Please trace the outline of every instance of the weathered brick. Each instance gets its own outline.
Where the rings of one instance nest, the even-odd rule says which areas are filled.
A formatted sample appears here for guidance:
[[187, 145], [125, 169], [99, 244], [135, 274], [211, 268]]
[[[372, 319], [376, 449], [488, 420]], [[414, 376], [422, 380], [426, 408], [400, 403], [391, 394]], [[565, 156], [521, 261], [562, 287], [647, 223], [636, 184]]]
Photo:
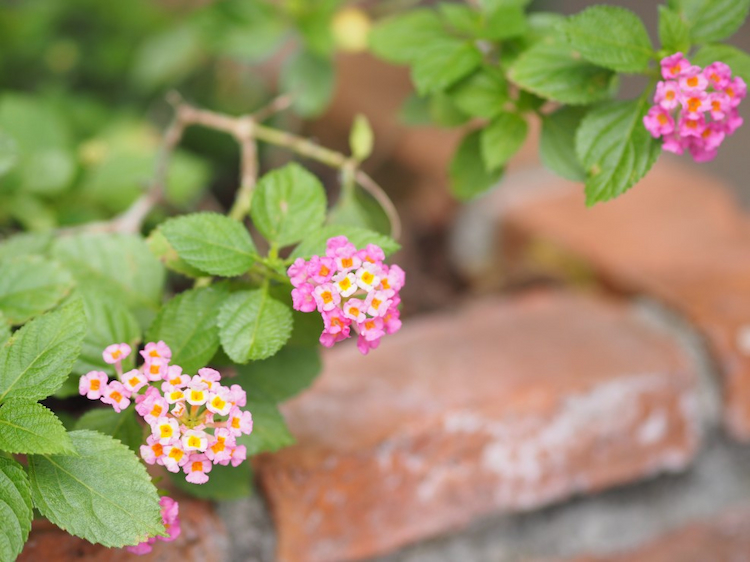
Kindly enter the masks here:
[[511, 266], [531, 248], [548, 243], [589, 264], [599, 277], [615, 289], [651, 294], [683, 314], [696, 325], [708, 339], [723, 377], [725, 402], [724, 423], [735, 437], [750, 441], [750, 353], [741, 337], [750, 323], [750, 217], [721, 183], [690, 168], [662, 162], [631, 191], [616, 200], [586, 209], [582, 187], [549, 178], [549, 194], [503, 208], [503, 237], [514, 242], [508, 246]]
[[259, 480], [272, 508], [278, 534], [278, 559], [286, 562], [351, 560], [375, 555], [436, 533], [463, 526], [476, 517], [490, 512], [528, 510], [575, 494], [594, 491], [664, 471], [682, 470], [693, 458], [700, 436], [695, 404], [695, 378], [686, 358], [669, 337], [657, 332], [622, 304], [560, 293], [532, 293], [517, 298], [480, 300], [454, 311], [410, 321], [400, 333], [385, 339], [380, 349], [364, 359], [353, 346], [343, 346], [325, 355], [325, 371], [311, 389], [283, 408], [298, 444], [277, 453], [262, 456], [257, 464]]
[[673, 531], [636, 550], [607, 556], [597, 556], [578, 558], [574, 562], [738, 562], [750, 559], [750, 507], [746, 506], [740, 508], [736, 507], [729, 511], [711, 519], [695, 522]]
[[112, 549], [90, 543], [82, 539], [72, 536], [45, 520], [35, 520], [27, 543], [17, 562], [53, 561], [58, 562], [89, 561], [116, 562], [137, 560], [143, 562], [179, 562], [183, 561], [224, 562], [229, 559], [229, 541], [225, 527], [208, 502], [180, 499], [181, 536], [173, 542], [156, 541], [150, 554], [138, 556], [129, 553], [124, 549]]

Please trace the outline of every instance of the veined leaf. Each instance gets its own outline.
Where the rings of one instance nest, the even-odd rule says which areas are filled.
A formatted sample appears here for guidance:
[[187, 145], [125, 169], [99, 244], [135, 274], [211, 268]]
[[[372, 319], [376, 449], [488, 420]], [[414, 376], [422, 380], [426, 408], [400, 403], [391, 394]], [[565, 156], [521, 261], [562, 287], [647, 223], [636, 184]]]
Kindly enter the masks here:
[[501, 71], [492, 67], [484, 67], [454, 86], [449, 92], [451, 98], [457, 107], [469, 115], [484, 118], [493, 118], [503, 110], [503, 106], [508, 100], [508, 85]]
[[719, 44], [703, 46], [692, 58], [693, 64], [705, 66], [717, 61], [723, 62], [730, 66], [733, 74], [741, 77], [748, 83], [750, 83], [750, 55], [741, 50], [729, 45]]
[[7, 259], [0, 259], [0, 311], [13, 324], [21, 324], [53, 307], [69, 293], [73, 285], [73, 280], [70, 274], [58, 263], [50, 261], [38, 256], [24, 256]]
[[309, 386], [320, 372], [322, 365], [318, 348], [303, 347], [287, 345], [276, 354], [270, 358], [238, 367], [239, 376], [234, 380], [250, 393], [260, 390], [267, 396], [279, 403], [297, 394]]
[[482, 157], [481, 138], [481, 130], [468, 134], [462, 141], [453, 157], [449, 170], [451, 192], [457, 198], [464, 201], [469, 200], [486, 191], [498, 183], [504, 170], [487, 171]]
[[443, 91], [479, 67], [482, 61], [482, 55], [473, 43], [463, 40], [451, 38], [446, 38], [423, 45], [423, 51], [413, 63], [412, 76], [418, 94], [423, 95]]
[[47, 408], [35, 401], [15, 400], [8, 400], [0, 406], [0, 450], [16, 454], [74, 454], [72, 444], [61, 421]]
[[669, 7], [681, 14], [689, 26], [691, 39], [695, 43], [703, 43], [724, 40], [734, 34], [744, 22], [750, 9], [750, 0], [669, 0]]
[[586, 174], [578, 160], [575, 150], [575, 140], [576, 132], [587, 110], [580, 107], [564, 107], [543, 117], [540, 145], [540, 153], [543, 164], [550, 170], [564, 178], [573, 181], [584, 181]]
[[481, 132], [481, 144], [482, 156], [486, 169], [492, 171], [503, 167], [522, 146], [528, 133], [528, 126], [524, 118], [514, 113], [502, 112], [486, 127]]
[[369, 34], [370, 46], [375, 55], [390, 62], [404, 64], [412, 62], [422, 54], [424, 45], [437, 39], [444, 38], [448, 35], [436, 11], [429, 9], [418, 9], [383, 20], [376, 25]]
[[17, 234], [5, 239], [0, 242], [0, 259], [5, 259], [33, 255], [41, 255], [46, 254], [52, 242], [52, 238], [51, 234], [47, 232], [41, 233], [34, 232]]
[[30, 532], [33, 516], [33, 512], [29, 481], [26, 473], [20, 464], [13, 460], [0, 457], [0, 519], [3, 523], [0, 527], [0, 560], [7, 561], [13, 561], [22, 550]]
[[662, 44], [662, 48], [670, 52], [680, 52], [687, 53], [690, 48], [690, 30], [687, 23], [680, 13], [663, 5], [659, 5], [659, 37]]
[[129, 408], [119, 413], [107, 407], [90, 410], [78, 419], [75, 425], [75, 430], [92, 430], [108, 435], [120, 441], [138, 454], [140, 445], [144, 442], [144, 432], [135, 415], [134, 408]]

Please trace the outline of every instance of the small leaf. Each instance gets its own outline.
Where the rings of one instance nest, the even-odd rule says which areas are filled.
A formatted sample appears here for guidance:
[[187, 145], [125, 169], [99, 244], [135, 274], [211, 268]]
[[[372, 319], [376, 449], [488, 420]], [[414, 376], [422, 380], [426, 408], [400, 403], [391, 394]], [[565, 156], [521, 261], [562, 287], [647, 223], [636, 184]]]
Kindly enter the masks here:
[[272, 452], [293, 444], [294, 440], [288, 429], [285, 421], [273, 399], [261, 391], [252, 390], [248, 393], [246, 409], [252, 413], [253, 421], [253, 431], [249, 436], [238, 437], [238, 443], [247, 447], [247, 457], [263, 452]]
[[15, 560], [22, 550], [30, 532], [33, 515], [33, 511], [29, 479], [22, 466], [14, 460], [0, 457], [0, 519], [3, 523], [0, 527], [0, 560], [5, 561]]
[[134, 408], [129, 408], [119, 413], [108, 407], [94, 409], [87, 412], [75, 423], [75, 430], [90, 430], [99, 432], [117, 439], [133, 451], [138, 453], [140, 446], [144, 441], [144, 432], [135, 415]]
[[449, 92], [451, 98], [457, 107], [469, 115], [479, 117], [491, 119], [503, 110], [503, 106], [508, 100], [508, 85], [501, 70], [486, 65], [464, 80], [454, 86]]
[[522, 117], [514, 113], [502, 112], [486, 127], [481, 132], [481, 144], [482, 156], [486, 169], [490, 171], [502, 168], [508, 161], [522, 146], [528, 133], [528, 125]]
[[144, 466], [132, 451], [115, 439], [93, 431], [79, 430], [69, 433], [78, 456], [34, 455], [28, 457], [28, 464], [32, 495], [35, 505], [44, 516], [56, 525], [74, 535], [108, 547], [120, 547], [137, 544], [151, 537], [165, 534], [160, 514], [159, 497]]
[[523, 7], [515, 5], [508, 5], [504, 6], [499, 6], [489, 11], [486, 16], [483, 29], [480, 33], [481, 38], [497, 41], [502, 41], [523, 35], [527, 32], [529, 25]]
[[13, 137], [2, 131], [0, 131], [0, 177], [4, 175], [14, 168], [18, 160], [18, 147]]
[[371, 30], [369, 39], [371, 49], [375, 55], [389, 62], [404, 64], [412, 62], [422, 54], [425, 45], [435, 40], [447, 37], [448, 35], [436, 11], [424, 8], [410, 11], [381, 21]]
[[225, 466], [216, 464], [212, 468], [209, 479], [205, 484], [195, 485], [186, 481], [184, 472], [169, 473], [170, 479], [176, 488], [193, 497], [217, 501], [233, 501], [250, 495], [252, 491], [252, 467], [250, 462], [246, 461], [235, 467], [229, 465]]
[[163, 341], [169, 345], [172, 351], [171, 363], [180, 365], [185, 372], [192, 373], [205, 366], [215, 354], [219, 346], [219, 330], [217, 324], [217, 316], [220, 305], [227, 296], [226, 292], [218, 287], [193, 289], [179, 294], [164, 306], [147, 332], [145, 340], [153, 342]]
[[678, 52], [687, 53], [690, 49], [690, 29], [680, 13], [663, 5], [659, 5], [659, 36], [663, 49], [671, 53]]
[[692, 58], [693, 64], [699, 65], [704, 67], [714, 62], [720, 61], [725, 63], [731, 67], [733, 75], [740, 76], [745, 82], [750, 83], [750, 55], [730, 45], [717, 44], [715, 45], [707, 45], [701, 48]]
[[0, 450], [16, 454], [74, 454], [73, 445], [63, 425], [53, 412], [35, 401], [10, 400], [0, 405]]
[[616, 77], [612, 71], [594, 65], [584, 60], [568, 45], [558, 38], [549, 37], [525, 51], [518, 57], [509, 69], [509, 78], [517, 85], [542, 97], [570, 105], [586, 105], [609, 97], [611, 88]]
[[487, 171], [482, 158], [481, 141], [481, 130], [470, 133], [464, 138], [455, 153], [449, 169], [451, 191], [456, 198], [463, 201], [470, 200], [498, 184], [504, 170]]
[[694, 43], [705, 43], [723, 40], [728, 38], [736, 32], [742, 25], [747, 17], [750, 6], [750, 0], [670, 0], [668, 6], [678, 12], [689, 25], [691, 38]]
[[564, 178], [573, 181], [584, 181], [586, 174], [578, 160], [575, 150], [575, 138], [576, 132], [587, 110], [580, 107], [565, 107], [543, 117], [540, 144], [540, 153], [543, 164], [550, 170]]
[[423, 52], [414, 62], [412, 70], [412, 77], [418, 94], [423, 95], [444, 90], [469, 74], [481, 64], [482, 56], [476, 46], [470, 42], [457, 39], [447, 38], [437, 41], [433, 41], [423, 46]]
[[310, 52], [302, 51], [289, 57], [283, 67], [280, 80], [283, 91], [293, 96], [293, 107], [298, 114], [304, 117], [315, 117], [324, 111], [329, 103], [334, 91], [335, 75], [331, 60]]
[[182, 216], [168, 220], [159, 227], [161, 231], [180, 257], [193, 267], [211, 274], [229, 277], [240, 275], [248, 271], [258, 257], [257, 252], [247, 229], [239, 222], [217, 213], [202, 212]]
[[576, 15], [569, 17], [563, 27], [572, 47], [587, 60], [595, 64], [615, 71], [636, 73], [646, 71], [654, 52], [647, 32], [641, 19], [631, 11], [621, 7], [601, 5], [588, 8]]
[[12, 324], [21, 324], [53, 307], [69, 293], [73, 285], [73, 280], [70, 274], [57, 263], [45, 259], [38, 256], [24, 256], [0, 261], [0, 310]]
[[322, 365], [318, 348], [313, 348], [287, 345], [274, 356], [262, 361], [256, 361], [238, 368], [239, 376], [233, 380], [252, 394], [259, 390], [277, 402], [283, 401], [294, 396], [309, 386], [320, 372]]
[[478, 35], [482, 26], [481, 15], [479, 12], [465, 5], [458, 4], [440, 3], [437, 8], [444, 24], [450, 31], [471, 38]]
[[282, 247], [298, 242], [321, 226], [325, 220], [326, 204], [325, 190], [319, 180], [312, 174], [297, 164], [292, 163], [264, 175], [258, 183], [253, 200], [251, 215], [254, 224], [265, 238]]
[[606, 201], [622, 194], [644, 176], [655, 162], [662, 150], [658, 139], [653, 139], [644, 126], [642, 121], [650, 103], [645, 96], [637, 100], [607, 103], [593, 110], [585, 116], [576, 134], [576, 149], [579, 159], [587, 173], [586, 188], [586, 199], [588, 206], [600, 201]]
[[47, 253], [52, 241], [52, 237], [50, 233], [46, 232], [38, 232], [17, 234], [3, 240], [0, 244], [0, 260], [16, 257], [20, 257], [32, 255], [43, 255]]
[[229, 357], [237, 363], [246, 363], [250, 360], [258, 360], [267, 358], [275, 354], [290, 337], [292, 330], [292, 315], [288, 306], [270, 297], [266, 290], [254, 290], [235, 293], [226, 299], [219, 312], [218, 322], [220, 329], [220, 337], [223, 348]]
[[390, 255], [400, 249], [400, 245], [389, 237], [376, 232], [354, 226], [336, 224], [334, 225], [327, 225], [306, 237], [294, 250], [289, 257], [291, 260], [301, 257], [307, 259], [314, 255], [325, 256], [326, 244], [329, 239], [338, 236], [345, 236], [359, 249], [365, 248], [367, 244], [374, 244], [382, 248], [386, 255]]
[[12, 397], [36, 400], [45, 398], [57, 390], [63, 382], [70, 371], [80, 351], [82, 342], [86, 332], [86, 319], [81, 301], [76, 300], [55, 311], [48, 313], [26, 324], [12, 336], [11, 340], [0, 350], [0, 402]]
[[357, 113], [350, 133], [349, 142], [352, 155], [356, 160], [361, 162], [369, 157], [372, 153], [374, 141], [374, 137], [372, 129], [366, 116]]
[[176, 251], [168, 241], [159, 228], [152, 231], [146, 240], [147, 245], [153, 254], [169, 269], [187, 276], [194, 278], [209, 276], [209, 274], [189, 264], [184, 260], [180, 258]]

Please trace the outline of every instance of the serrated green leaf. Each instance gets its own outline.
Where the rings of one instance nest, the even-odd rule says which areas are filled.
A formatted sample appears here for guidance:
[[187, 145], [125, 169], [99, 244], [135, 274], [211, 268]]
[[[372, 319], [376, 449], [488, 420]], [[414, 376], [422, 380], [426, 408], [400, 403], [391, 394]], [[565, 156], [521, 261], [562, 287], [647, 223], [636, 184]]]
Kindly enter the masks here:
[[550, 170], [564, 178], [573, 181], [584, 181], [586, 174], [577, 157], [575, 150], [575, 141], [576, 131], [588, 109], [579, 107], [565, 107], [545, 116], [542, 121], [542, 129], [540, 141], [540, 154], [543, 164]]
[[362, 114], [356, 114], [349, 138], [349, 143], [352, 156], [360, 162], [364, 160], [370, 156], [372, 152], [374, 143], [374, 136], [373, 131], [366, 116]]
[[26, 233], [18, 234], [3, 240], [0, 244], [0, 259], [5, 259], [33, 255], [42, 255], [47, 253], [52, 241], [52, 234], [45, 232], [41, 233]]
[[404, 64], [412, 62], [422, 54], [425, 45], [437, 39], [444, 38], [448, 35], [436, 11], [428, 9], [417, 9], [379, 22], [371, 31], [369, 38], [370, 46], [375, 55], [390, 62]]
[[0, 259], [0, 311], [13, 324], [21, 324], [51, 308], [59, 302], [69, 293], [73, 286], [73, 280], [70, 274], [59, 264], [38, 256], [24, 256], [7, 259]]
[[[81, 375], [93, 370], [104, 370], [112, 368], [104, 362], [102, 355], [103, 350], [108, 346], [114, 343], [126, 343], [135, 348], [141, 340], [141, 329], [135, 317], [122, 302], [102, 297], [97, 293], [82, 291], [79, 293], [83, 301], [88, 327], [80, 355], [73, 369], [74, 373]], [[77, 393], [77, 383], [73, 390]]]
[[216, 213], [201, 212], [182, 216], [168, 220], [159, 227], [161, 231], [180, 257], [193, 267], [214, 275], [231, 276], [240, 275], [248, 271], [258, 257], [255, 247], [248, 231], [241, 223]]
[[631, 11], [621, 7], [600, 5], [588, 8], [576, 15], [569, 17], [563, 27], [571, 46], [587, 60], [597, 65], [617, 71], [636, 73], [646, 71], [654, 52], [647, 32], [641, 19]]
[[616, 76], [612, 71], [596, 66], [584, 60], [568, 45], [558, 38], [549, 37], [525, 51], [518, 57], [509, 69], [509, 78], [517, 85], [542, 97], [570, 105], [585, 105], [610, 97], [612, 86]]
[[620, 195], [642, 178], [656, 161], [661, 151], [661, 145], [657, 139], [653, 139], [643, 125], [643, 118], [649, 106], [646, 96], [636, 100], [607, 103], [593, 110], [584, 117], [576, 135], [576, 151], [579, 159], [587, 173], [586, 186], [586, 200], [588, 205], [611, 199]]
[[82, 342], [86, 332], [86, 319], [81, 301], [76, 300], [55, 311], [48, 313], [33, 320], [14, 333], [11, 339], [0, 351], [0, 403], [9, 398], [22, 398], [32, 400], [37, 400], [45, 398], [57, 390], [63, 382], [70, 371], [81, 349]]
[[166, 304], [159, 313], [146, 334], [146, 340], [151, 342], [164, 341], [169, 345], [172, 351], [172, 363], [180, 365], [186, 373], [193, 373], [205, 366], [215, 354], [219, 346], [219, 330], [217, 324], [217, 316], [220, 305], [228, 294], [220, 288], [215, 286], [190, 290], [178, 295]]
[[78, 456], [33, 455], [27, 460], [34, 504], [44, 516], [56, 525], [74, 535], [108, 547], [120, 547], [137, 544], [150, 537], [165, 534], [160, 514], [159, 497], [144, 466], [132, 451], [115, 439], [93, 431], [80, 430], [69, 433]]
[[72, 273], [81, 291], [95, 292], [103, 297], [123, 302], [133, 313], [141, 325], [148, 324], [153, 317], [161, 299], [165, 277], [164, 267], [152, 254], [140, 236], [116, 234], [81, 234], [57, 239], [52, 248], [52, 255]]
[[195, 278], [209, 276], [208, 273], [190, 265], [185, 260], [181, 259], [175, 250], [163, 234], [159, 228], [152, 231], [146, 240], [147, 245], [153, 254], [169, 269], [187, 276]]
[[487, 170], [496, 170], [503, 167], [508, 161], [522, 146], [528, 133], [528, 126], [524, 118], [514, 113], [502, 112], [486, 127], [481, 132], [481, 148], [483, 161]]
[[334, 90], [335, 74], [331, 60], [311, 52], [302, 51], [288, 58], [282, 70], [280, 81], [282, 90], [293, 96], [293, 107], [298, 114], [304, 117], [315, 117], [324, 111], [330, 102]]
[[326, 204], [325, 190], [319, 180], [304, 168], [295, 163], [290, 163], [263, 176], [256, 187], [251, 213], [252, 220], [257, 228], [266, 239], [282, 247], [298, 242], [321, 226], [325, 220]]
[[457, 199], [464, 201], [474, 198], [497, 184], [502, 176], [504, 170], [487, 171], [482, 157], [481, 140], [481, 129], [465, 136], [454, 155], [449, 168], [450, 184], [450, 190]]
[[0, 450], [16, 454], [74, 454], [72, 443], [63, 425], [53, 412], [35, 401], [9, 400], [0, 405]]
[[263, 452], [272, 452], [294, 444], [294, 438], [289, 431], [285, 421], [274, 400], [261, 391], [252, 390], [248, 395], [246, 409], [252, 413], [253, 421], [253, 432], [248, 436], [243, 435], [237, 439], [238, 444], [246, 446], [248, 457]]
[[208, 482], [201, 485], [195, 485], [186, 481], [184, 473], [169, 473], [170, 479], [174, 486], [190, 496], [202, 499], [218, 501], [234, 501], [250, 495], [252, 491], [252, 482], [253, 472], [250, 462], [244, 462], [236, 467], [229, 465], [213, 465]]
[[99, 432], [117, 439], [133, 451], [137, 453], [144, 440], [144, 430], [138, 422], [133, 408], [129, 408], [119, 413], [110, 408], [96, 408], [85, 413], [75, 424], [75, 430], [90, 430]]
[[421, 95], [443, 91], [476, 69], [482, 63], [482, 55], [473, 43], [458, 39], [446, 38], [424, 44], [422, 52], [414, 61], [411, 74], [417, 92]]
[[445, 92], [439, 92], [429, 96], [429, 105], [430, 119], [432, 123], [441, 127], [454, 127], [462, 125], [469, 121], [471, 117], [465, 113], [454, 103], [454, 99]]
[[292, 314], [288, 306], [272, 298], [267, 291], [262, 289], [235, 293], [226, 299], [219, 312], [218, 321], [222, 346], [229, 357], [237, 363], [246, 363], [250, 360], [258, 360], [267, 358], [273, 355], [284, 345], [291, 335], [292, 329]]
[[677, 52], [687, 53], [690, 48], [690, 30], [687, 23], [680, 13], [663, 5], [659, 5], [659, 37], [663, 49], [672, 53]]
[[15, 560], [22, 550], [30, 532], [33, 515], [33, 511], [29, 479], [22, 466], [14, 460], [0, 457], [0, 519], [3, 523], [0, 527], [0, 560], [5, 561]]
[[714, 62], [720, 61], [725, 63], [731, 67], [733, 75], [739, 76], [748, 83], [750, 83], [750, 55], [730, 45], [717, 44], [703, 46], [692, 58], [693, 64], [699, 65], [704, 67]]
[[261, 361], [256, 361], [238, 368], [239, 375], [234, 381], [252, 394], [259, 390], [277, 402], [281, 402], [295, 395], [310, 386], [320, 372], [322, 365], [318, 348], [303, 347], [287, 345], [271, 358]]
[[382, 248], [386, 256], [400, 250], [400, 245], [389, 237], [370, 230], [353, 226], [336, 224], [334, 225], [327, 225], [306, 237], [294, 250], [289, 257], [293, 260], [300, 257], [307, 259], [315, 254], [321, 256], [325, 254], [326, 244], [329, 239], [338, 236], [346, 236], [350, 242], [360, 249], [364, 248], [368, 244], [374, 244]]
[[520, 36], [526, 33], [529, 27], [525, 12], [522, 6], [507, 5], [505, 6], [499, 6], [489, 11], [486, 15], [483, 28], [480, 34], [481, 38], [497, 41], [503, 41]]
[[469, 115], [479, 117], [491, 119], [502, 111], [504, 105], [508, 100], [508, 86], [502, 71], [493, 67], [485, 66], [464, 80], [452, 87], [448, 93], [456, 106]]
[[17, 163], [19, 157], [17, 144], [13, 137], [6, 133], [0, 130], [0, 177], [4, 175], [14, 168]]
[[690, 28], [690, 35], [693, 43], [703, 43], [724, 40], [734, 34], [742, 25], [747, 17], [750, 6], [750, 0], [670, 0], [668, 6], [682, 15]]

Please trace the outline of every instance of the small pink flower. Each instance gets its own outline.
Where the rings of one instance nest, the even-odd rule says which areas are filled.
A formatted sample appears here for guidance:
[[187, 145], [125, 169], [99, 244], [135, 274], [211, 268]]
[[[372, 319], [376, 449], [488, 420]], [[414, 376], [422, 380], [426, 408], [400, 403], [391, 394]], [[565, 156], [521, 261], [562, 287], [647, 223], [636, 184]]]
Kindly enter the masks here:
[[691, 155], [696, 162], [707, 162], [713, 160], [717, 154], [717, 150], [711, 150], [706, 147], [704, 143], [697, 139], [691, 139], [692, 142], [689, 143], [688, 148]]
[[327, 242], [326, 249], [326, 256], [332, 258], [338, 257], [336, 253], [339, 249], [343, 249], [349, 247], [350, 243], [347, 237], [343, 236], [331, 237]]
[[233, 405], [231, 401], [231, 394], [230, 390], [224, 387], [219, 387], [216, 391], [209, 394], [206, 404], [206, 408], [211, 412], [217, 415], [223, 416], [228, 415]]
[[376, 349], [379, 345], [380, 339], [370, 341], [361, 335], [357, 339], [357, 346], [359, 350], [363, 355], [367, 355], [370, 350]]
[[209, 479], [207, 475], [212, 470], [212, 463], [207, 458], [205, 454], [191, 454], [188, 462], [184, 465], [183, 470], [187, 476], [186, 480], [191, 483], [196, 484], [205, 484]]
[[319, 312], [330, 311], [337, 308], [341, 300], [341, 296], [334, 286], [329, 283], [318, 285], [314, 290], [313, 295]]
[[710, 113], [713, 120], [720, 121], [725, 118], [731, 107], [731, 101], [728, 95], [723, 92], [714, 92], [709, 95], [708, 103], [709, 101]]
[[333, 285], [337, 291], [338, 291], [342, 298], [346, 298], [352, 296], [357, 290], [356, 278], [352, 273], [342, 272], [337, 274], [333, 278]]
[[287, 273], [294, 287], [298, 287], [307, 282], [308, 276], [307, 262], [301, 258], [297, 258], [292, 265], [288, 268]]
[[154, 387], [149, 387], [145, 395], [145, 399], [136, 404], [136, 411], [144, 418], [147, 423], [151, 423], [164, 416], [168, 412], [169, 406], [168, 402], [163, 397]]
[[187, 386], [191, 380], [190, 376], [182, 373], [182, 368], [177, 365], [170, 365], [165, 376], [165, 381], [162, 385], [162, 390], [164, 390], [165, 385], [169, 385], [174, 388], [183, 388]]
[[150, 424], [153, 436], [163, 445], [171, 445], [179, 439], [180, 435], [180, 430], [178, 422], [172, 417], [166, 415], [157, 419]]
[[237, 384], [233, 384], [230, 388], [230, 400], [233, 405], [240, 407], [245, 407], [247, 402], [246, 392], [241, 386]]
[[678, 82], [674, 81], [658, 81], [654, 101], [669, 112], [679, 106], [680, 102], [679, 96], [680, 90]]
[[337, 308], [323, 314], [323, 317], [325, 330], [332, 334], [345, 333], [344, 339], [349, 337], [349, 327], [351, 323], [351, 320], [345, 316], [341, 310]]
[[200, 406], [206, 403], [209, 397], [209, 393], [207, 384], [200, 381], [196, 381], [194, 377], [187, 389], [185, 391], [185, 398], [188, 403], [193, 406]]
[[704, 91], [707, 87], [709, 83], [708, 79], [705, 77], [701, 68], [697, 66], [691, 66], [681, 75], [678, 81], [680, 86], [684, 90], [697, 90]]
[[331, 254], [327, 253], [327, 257], [332, 257], [335, 261], [335, 265], [340, 272], [347, 272], [359, 268], [362, 263], [355, 246], [347, 241], [344, 245], [338, 245], [332, 249]]
[[122, 380], [123, 384], [128, 391], [132, 393], [137, 393], [142, 388], [148, 384], [147, 378], [137, 369], [134, 369], [122, 375]]
[[715, 121], [708, 124], [708, 125], [702, 134], [702, 143], [706, 151], [716, 151], [723, 141], [726, 135], [723, 124]]
[[180, 536], [181, 532], [181, 525], [179, 517], [179, 503], [169, 497], [165, 496], [160, 499], [161, 512], [163, 523], [169, 537], [159, 537], [159, 539], [165, 542], [172, 542]]
[[122, 343], [117, 344], [113, 344], [106, 347], [102, 355], [105, 362], [109, 364], [115, 364], [127, 358], [131, 352], [131, 348], [128, 344]]
[[156, 359], [163, 359], [168, 363], [172, 356], [171, 349], [164, 341], [147, 343], [144, 349], [140, 353], [146, 362]]
[[154, 382], [162, 380], [168, 377], [168, 369], [169, 365], [168, 360], [158, 357], [147, 359], [143, 366], [143, 371], [148, 380]]
[[336, 264], [333, 258], [325, 257], [313, 256], [308, 263], [307, 268], [309, 277], [316, 283], [321, 284], [329, 282], [334, 273]]
[[389, 269], [386, 276], [381, 281], [381, 286], [388, 296], [394, 296], [405, 285], [405, 271], [397, 265], [392, 265]]
[[107, 384], [108, 378], [104, 372], [98, 371], [91, 371], [79, 379], [79, 393], [92, 400], [98, 400], [103, 394], [103, 392]]
[[118, 381], [112, 381], [104, 387], [103, 394], [101, 397], [101, 401], [106, 404], [112, 405], [113, 409], [118, 413], [127, 408], [130, 404], [130, 399], [131, 393], [127, 390], [123, 384]]
[[673, 134], [668, 136], [664, 138], [664, 141], [662, 146], [663, 150], [679, 155], [683, 154], [687, 146], [685, 141], [677, 134]]
[[313, 295], [313, 286], [308, 283], [304, 283], [292, 290], [293, 308], [296, 310], [303, 312], [311, 312], [316, 310], [316, 304]]
[[696, 118], [687, 118], [683, 116], [680, 120], [679, 127], [679, 132], [682, 137], [700, 137], [703, 133], [706, 127], [706, 120], [703, 114], [699, 114]]
[[729, 66], [722, 62], [714, 62], [706, 67], [703, 71], [703, 75], [708, 81], [711, 86], [718, 90], [725, 89], [731, 78], [731, 70]]
[[189, 461], [189, 453], [186, 452], [180, 441], [174, 441], [172, 444], [164, 447], [164, 451], [163, 464], [167, 470], [173, 473], [179, 473], [180, 469]]
[[244, 434], [251, 434], [253, 427], [253, 421], [251, 413], [248, 411], [243, 411], [236, 407], [234, 407], [230, 412], [227, 422], [227, 428], [232, 435], [237, 436]]
[[376, 264], [366, 262], [355, 273], [357, 286], [367, 292], [372, 291], [381, 284], [381, 277], [383, 273], [380, 267]]
[[185, 394], [183, 389], [179, 387], [174, 386], [168, 383], [163, 383], [162, 388], [164, 395], [164, 399], [168, 404], [172, 405], [185, 400]]
[[724, 91], [729, 97], [731, 107], [736, 108], [746, 96], [747, 92], [747, 88], [746, 84], [742, 78], [737, 77], [729, 82]]
[[674, 120], [670, 114], [661, 106], [655, 105], [650, 108], [647, 114], [643, 119], [644, 125], [651, 135], [655, 138], [670, 134], [674, 131]]
[[710, 106], [708, 102], [708, 95], [705, 91], [695, 90], [682, 92], [680, 101], [682, 106], [682, 112], [683, 118], [697, 119], [702, 116], [703, 112], [709, 110]]
[[137, 555], [142, 555], [150, 553], [152, 550], [152, 545], [156, 542], [156, 538], [150, 538], [134, 546], [128, 546], [124, 548], [132, 554]]
[[206, 454], [209, 459], [216, 464], [223, 464], [231, 459], [231, 455], [232, 450], [236, 444], [235, 438], [228, 429], [216, 429], [213, 439], [211, 439], [208, 447], [206, 450]]
[[246, 460], [247, 456], [246, 447], [243, 445], [232, 448], [231, 453], [231, 466], [236, 467]]
[[367, 318], [365, 321], [358, 324], [358, 328], [360, 335], [368, 341], [378, 340], [385, 335], [383, 319], [378, 317], [376, 318]]
[[383, 250], [378, 246], [373, 244], [368, 244], [365, 249], [358, 251], [358, 257], [362, 260], [363, 264], [365, 262], [373, 264], [381, 263], [385, 258], [385, 254]]
[[382, 317], [387, 313], [392, 301], [387, 295], [385, 291], [375, 291], [370, 293], [365, 300], [365, 305], [367, 314], [373, 317]]
[[164, 452], [165, 454], [164, 447], [154, 435], [149, 435], [147, 438], [146, 444], [140, 446], [140, 453], [143, 460], [148, 464], [152, 465], [158, 462], [158, 464], [163, 464]]
[[181, 443], [185, 451], [195, 451], [204, 452], [208, 446], [208, 442], [209, 436], [204, 431], [196, 430], [188, 430], [183, 434]]
[[682, 76], [685, 72], [689, 70], [691, 66], [687, 60], [681, 52], [679, 52], [672, 55], [661, 60], [661, 71], [664, 79], [676, 79]]
[[345, 303], [343, 310], [344, 316], [355, 322], [363, 322], [365, 319], [365, 302], [358, 299], [351, 299]]
[[387, 312], [383, 319], [384, 327], [386, 334], [392, 334], [401, 329], [402, 323], [400, 319], [400, 311], [395, 307], [391, 307]]
[[744, 121], [736, 109], [732, 109], [728, 115], [724, 123], [724, 130], [727, 135], [731, 135], [742, 125]]

